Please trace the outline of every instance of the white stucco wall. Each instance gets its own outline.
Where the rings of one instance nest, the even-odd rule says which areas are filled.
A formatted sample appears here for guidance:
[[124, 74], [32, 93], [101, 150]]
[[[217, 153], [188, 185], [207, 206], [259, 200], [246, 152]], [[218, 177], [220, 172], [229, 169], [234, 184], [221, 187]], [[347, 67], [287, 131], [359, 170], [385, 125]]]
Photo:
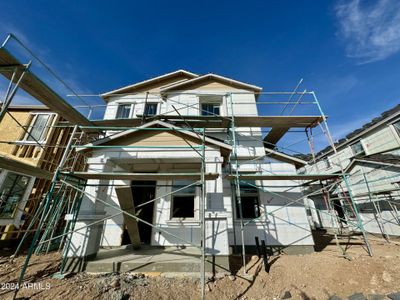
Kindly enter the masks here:
[[[300, 183], [287, 180], [279, 181], [256, 181], [262, 187], [259, 191], [260, 198], [261, 218], [248, 224], [245, 229], [245, 245], [255, 245], [254, 236], [265, 239], [268, 245], [314, 245], [299, 186], [292, 188]], [[222, 166], [224, 161], [218, 148], [207, 147], [206, 153], [207, 171], [221, 174], [216, 180], [206, 182], [207, 199], [206, 210], [206, 236], [207, 254], [229, 255], [229, 245], [240, 245], [240, 226], [232, 198], [231, 183], [225, 176], [230, 171], [228, 165]], [[156, 227], [152, 232], [151, 246], [172, 246], [186, 244], [162, 231], [164, 230], [192, 243], [198, 245], [200, 241], [200, 219], [184, 220], [179, 221], [171, 219], [171, 196], [166, 196], [172, 188], [160, 186], [156, 190], [156, 197], [161, 197], [155, 203], [154, 218]], [[296, 173], [295, 167], [291, 164], [279, 162], [273, 159], [254, 159], [265, 155], [262, 139], [261, 128], [241, 127], [236, 130], [237, 155], [240, 162], [239, 172], [286, 174]], [[160, 159], [173, 161], [177, 159], [198, 159], [198, 155], [192, 150], [155, 150], [151, 148], [141, 148], [139, 151], [131, 148], [120, 148], [116, 149], [96, 149], [89, 160], [90, 170], [101, 172], [105, 170], [120, 171], [121, 166], [143, 159]], [[190, 95], [191, 92], [202, 94], [215, 94], [216, 90], [204, 90], [200, 88], [183, 94], [171, 95], [166, 101], [153, 96], [148, 102], [159, 101], [158, 113], [177, 115], [172, 105], [183, 115], [199, 115], [199, 95]], [[246, 93], [223, 96], [220, 111], [222, 115], [232, 115], [231, 100], [233, 103], [233, 112], [235, 116], [258, 116], [254, 94]], [[98, 239], [101, 246], [120, 246], [123, 229], [123, 219], [121, 215], [106, 221], [99, 229], [99, 233], [92, 233], [91, 241]], [[118, 103], [131, 103], [133, 108], [130, 118], [143, 113], [144, 94], [131, 96], [116, 96], [109, 99], [104, 119], [115, 119]], [[91, 231], [85, 229], [73, 235], [73, 248], [83, 249], [76, 252], [80, 257], [95, 252], [94, 243], [90, 245], [86, 242]], [[84, 218], [84, 210], [97, 212], [99, 216], [115, 214], [115, 209], [103, 207], [88, 197], [83, 200], [88, 203], [81, 208], [82, 216], [77, 225], [78, 227], [88, 223]], [[114, 187], [97, 188], [87, 187], [88, 193], [102, 197], [112, 205], [119, 206]], [[208, 129], [206, 133], [229, 143], [228, 129]], [[225, 95], [230, 92], [244, 92], [231, 89], [216, 92]], [[171, 185], [170, 179], [157, 182], [161, 185]], [[199, 211], [199, 190], [194, 210]], [[116, 184], [131, 184], [127, 181], [115, 181]], [[295, 203], [289, 204], [296, 199]], [[100, 181], [89, 181], [95, 183]]]

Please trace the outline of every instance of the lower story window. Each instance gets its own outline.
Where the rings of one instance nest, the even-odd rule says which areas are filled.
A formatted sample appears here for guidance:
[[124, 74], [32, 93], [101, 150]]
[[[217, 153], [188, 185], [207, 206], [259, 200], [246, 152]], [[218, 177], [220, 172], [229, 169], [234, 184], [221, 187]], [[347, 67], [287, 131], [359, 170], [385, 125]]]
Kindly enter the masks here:
[[5, 218], [12, 218], [16, 209], [18, 205], [23, 199], [22, 199], [25, 193], [29, 181], [29, 177], [9, 172], [0, 188], [0, 217]]
[[192, 196], [174, 196], [173, 199], [173, 212], [172, 217], [175, 218], [193, 218], [194, 216], [194, 197]]
[[[240, 187], [242, 214], [243, 219], [252, 219], [260, 217], [260, 213], [259, 194], [258, 188], [255, 186], [255, 182], [251, 182], [247, 183], [241, 182]], [[240, 209], [237, 196], [236, 198], [236, 212], [237, 218], [240, 218]]]
[[173, 191], [179, 190], [172, 195], [171, 218], [194, 218], [194, 204], [196, 193], [196, 189], [194, 185], [186, 188], [184, 187], [194, 182], [184, 180], [174, 180], [173, 183]]
[[[350, 196], [348, 192], [344, 192], [342, 196], [343, 197], [343, 201], [341, 205], [344, 211], [344, 213], [347, 217], [349, 219], [357, 219], [353, 206], [351, 205], [351, 201]], [[339, 203], [340, 205], [340, 202]]]

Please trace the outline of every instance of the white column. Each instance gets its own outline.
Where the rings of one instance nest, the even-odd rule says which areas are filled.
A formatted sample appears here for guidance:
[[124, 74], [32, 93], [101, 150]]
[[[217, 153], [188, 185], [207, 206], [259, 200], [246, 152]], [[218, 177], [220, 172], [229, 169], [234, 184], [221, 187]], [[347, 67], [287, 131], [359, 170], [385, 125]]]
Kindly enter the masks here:
[[206, 159], [206, 173], [218, 173], [219, 177], [214, 180], [206, 181], [207, 203], [205, 214], [206, 238], [206, 255], [228, 255], [229, 253], [227, 214], [224, 204], [222, 164], [224, 158], [220, 157], [211, 157]]
[[[86, 186], [85, 191], [86, 193], [83, 197], [76, 223], [74, 228], [76, 231], [72, 234], [71, 243], [67, 253], [67, 257], [85, 257], [96, 254], [98, 252], [104, 225], [104, 221], [88, 227], [84, 227], [90, 224], [105, 217], [106, 217], [105, 205], [95, 199], [98, 198], [104, 201], [107, 201], [107, 193], [108, 189], [101, 186], [103, 184], [108, 184], [109, 180], [95, 180], [89, 179], [86, 184], [94, 186]], [[92, 172], [109, 172], [113, 166], [105, 161], [100, 163], [93, 163], [89, 165], [89, 170]]]

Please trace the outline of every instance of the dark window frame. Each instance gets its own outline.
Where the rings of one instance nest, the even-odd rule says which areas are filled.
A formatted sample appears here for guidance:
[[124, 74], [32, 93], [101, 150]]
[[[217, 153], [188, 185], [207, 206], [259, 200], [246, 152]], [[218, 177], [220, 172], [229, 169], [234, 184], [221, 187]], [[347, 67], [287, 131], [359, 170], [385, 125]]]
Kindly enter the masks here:
[[323, 160], [324, 163], [326, 168], [328, 169], [332, 167], [331, 163], [328, 157], [325, 157]]
[[[174, 195], [172, 201], [171, 218], [174, 219], [193, 219], [195, 216], [194, 212], [194, 208], [195, 196], [190, 195], [184, 196], [186, 195]], [[187, 205], [182, 205], [185, 204]]]
[[[36, 141], [41, 142], [45, 142], [47, 138], [48, 128], [49, 130], [48, 125], [51, 120], [53, 120], [52, 115], [55, 115], [51, 113], [33, 113], [28, 126], [27, 131], [29, 131], [24, 134], [22, 141], [26, 143], [36, 143]], [[46, 118], [45, 123], [43, 124], [37, 124], [39, 118], [45, 116]], [[33, 131], [39, 128], [41, 130], [39, 136]]]
[[[240, 183], [240, 195], [242, 210], [242, 219], [255, 219], [261, 217], [260, 202], [260, 196], [258, 188], [254, 184]], [[236, 213], [237, 219], [240, 219], [240, 212], [239, 207], [238, 198], [236, 195], [235, 199], [236, 209]]]
[[[29, 185], [31, 177], [12, 172], [6, 172], [4, 179], [0, 186], [0, 214], [1, 218], [13, 218], [17, 209], [19, 204], [23, 201]], [[5, 191], [6, 187], [7, 180], [10, 180], [11, 185], [8, 188], [8, 192]], [[25, 178], [26, 182], [23, 186], [20, 186], [22, 181], [20, 181]]]
[[393, 125], [393, 126], [399, 136], [400, 136], [400, 120], [391, 124]]
[[148, 116], [153, 116], [157, 115], [158, 105], [158, 103], [156, 102], [148, 102], [150, 103], [145, 103], [143, 114], [147, 117]]
[[[193, 219], [196, 217], [195, 212], [195, 201], [197, 194], [196, 188], [194, 185], [187, 188], [183, 189], [182, 188], [188, 185], [193, 182], [185, 180], [174, 180], [172, 186], [172, 191], [179, 189], [183, 190], [173, 193], [171, 196], [171, 208], [170, 219]], [[189, 209], [188, 209], [191, 213], [187, 215], [187, 208], [183, 208], [183, 210], [176, 206], [179, 201], [190, 201]]]
[[[361, 140], [354, 143], [350, 146], [350, 147], [354, 155], [358, 155], [366, 153], [365, 152], [365, 150], [361, 142]], [[357, 151], [357, 149], [361, 149], [361, 151]]]
[[[132, 106], [132, 104], [119, 103], [117, 108], [116, 119], [126, 119], [130, 118], [131, 114]], [[129, 109], [125, 109], [128, 107], [129, 107]], [[127, 116], [126, 114], [127, 111]]]
[[213, 116], [217, 115], [220, 116], [221, 106], [221, 104], [220, 103], [210, 102], [202, 102], [201, 105], [201, 115], [204, 116]]

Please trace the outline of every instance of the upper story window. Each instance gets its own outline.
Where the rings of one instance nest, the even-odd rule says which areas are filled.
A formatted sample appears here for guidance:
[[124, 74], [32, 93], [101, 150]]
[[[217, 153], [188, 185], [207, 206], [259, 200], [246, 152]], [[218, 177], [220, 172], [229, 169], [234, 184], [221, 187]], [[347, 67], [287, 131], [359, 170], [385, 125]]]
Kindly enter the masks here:
[[218, 95], [205, 95], [203, 96], [199, 96], [200, 108], [200, 115], [205, 116], [211, 116], [220, 115], [220, 110], [222, 102], [222, 96]]
[[393, 123], [393, 125], [399, 135], [400, 133], [400, 121], [396, 121], [398, 122]]
[[130, 116], [131, 108], [131, 104], [119, 104], [117, 110], [116, 119], [122, 119], [129, 118]]
[[153, 116], [157, 115], [157, 111], [158, 103], [146, 103], [145, 106], [144, 111], [144, 115], [147, 116]]
[[[246, 219], [251, 219], [258, 218], [260, 215], [259, 192], [258, 188], [255, 185], [255, 181], [247, 183], [241, 182], [240, 185], [240, 189], [242, 213], [242, 217]], [[240, 212], [238, 202], [236, 197], [236, 212], [237, 218], [240, 218]]]
[[0, 188], [0, 217], [5, 218], [12, 218], [19, 203], [22, 201], [29, 182], [29, 177], [10, 172], [8, 172]]
[[34, 114], [29, 126], [27, 129], [28, 133], [26, 133], [23, 139], [25, 141], [33, 142], [38, 141], [43, 141], [46, 139], [47, 127], [50, 118], [50, 114]]
[[325, 168], [329, 169], [327, 168], [331, 168], [331, 164], [329, 158], [327, 157], [323, 159], [323, 160], [325, 167]]
[[350, 146], [352, 150], [354, 155], [358, 155], [366, 153], [365, 152], [363, 147], [361, 141], [359, 141], [354, 144]]
[[171, 218], [194, 218], [194, 207], [196, 192], [196, 187], [193, 185], [189, 187], [185, 188], [184, 187], [194, 182], [187, 180], [173, 180], [173, 191], [179, 190], [172, 195], [171, 212]]
[[220, 106], [219, 104], [211, 103], [202, 103], [201, 106], [201, 115], [204, 116], [209, 116], [220, 115]]

